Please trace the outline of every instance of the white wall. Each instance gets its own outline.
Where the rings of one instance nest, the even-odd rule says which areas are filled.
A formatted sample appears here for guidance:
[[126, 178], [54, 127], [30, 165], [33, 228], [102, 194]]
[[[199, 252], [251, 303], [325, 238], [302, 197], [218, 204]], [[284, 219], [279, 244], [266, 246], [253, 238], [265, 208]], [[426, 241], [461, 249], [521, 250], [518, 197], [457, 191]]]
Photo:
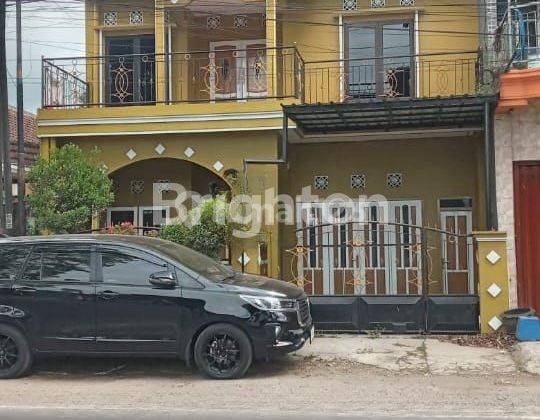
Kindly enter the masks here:
[[513, 175], [513, 161], [540, 160], [540, 101], [530, 102], [528, 107], [517, 109], [507, 114], [497, 115], [495, 123], [495, 144], [497, 191], [497, 202], [499, 222], [499, 230], [508, 232], [508, 260], [510, 280], [510, 300], [511, 306], [517, 306], [516, 264], [515, 249], [514, 206]]

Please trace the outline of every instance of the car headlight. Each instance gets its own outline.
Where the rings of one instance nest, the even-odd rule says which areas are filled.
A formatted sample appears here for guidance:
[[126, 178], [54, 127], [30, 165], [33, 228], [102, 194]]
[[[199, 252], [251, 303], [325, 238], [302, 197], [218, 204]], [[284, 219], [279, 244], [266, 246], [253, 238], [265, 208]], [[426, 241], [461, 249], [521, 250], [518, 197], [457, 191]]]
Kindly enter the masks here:
[[297, 305], [296, 300], [292, 299], [284, 299], [275, 297], [265, 296], [257, 296], [239, 295], [243, 300], [260, 310], [276, 312], [293, 312], [297, 310]]

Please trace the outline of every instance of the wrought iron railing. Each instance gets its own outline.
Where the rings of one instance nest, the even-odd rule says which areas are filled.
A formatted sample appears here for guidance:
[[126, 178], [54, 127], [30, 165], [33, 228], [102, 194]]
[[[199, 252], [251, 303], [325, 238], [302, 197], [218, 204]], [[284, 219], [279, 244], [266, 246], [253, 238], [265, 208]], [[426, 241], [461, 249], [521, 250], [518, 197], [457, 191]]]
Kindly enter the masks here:
[[536, 67], [540, 66], [540, 1], [512, 1], [509, 6], [508, 10], [499, 24], [495, 36], [493, 54], [506, 63], [505, 70], [511, 67]]
[[207, 102], [249, 100], [274, 98], [278, 99], [289, 98], [301, 99], [302, 90], [303, 61], [295, 47], [220, 49], [212, 51], [197, 51], [166, 54], [144, 54], [47, 59], [43, 59], [43, 107], [78, 107], [193, 102]]
[[305, 102], [310, 103], [338, 102], [374, 98], [421, 98], [463, 96], [476, 94], [483, 79], [480, 74], [482, 67], [476, 51], [449, 54], [445, 53], [439, 54], [377, 58], [309, 62], [305, 62]]

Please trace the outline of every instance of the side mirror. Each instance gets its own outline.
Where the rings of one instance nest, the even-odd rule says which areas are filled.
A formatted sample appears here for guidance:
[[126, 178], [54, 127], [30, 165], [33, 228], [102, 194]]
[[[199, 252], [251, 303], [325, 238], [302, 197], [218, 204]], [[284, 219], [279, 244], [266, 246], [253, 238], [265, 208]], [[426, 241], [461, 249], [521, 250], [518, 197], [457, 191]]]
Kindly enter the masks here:
[[163, 272], [158, 272], [151, 274], [149, 278], [149, 282], [153, 285], [160, 288], [172, 289], [172, 288], [176, 287], [176, 280], [174, 274], [170, 271], [161, 271]]

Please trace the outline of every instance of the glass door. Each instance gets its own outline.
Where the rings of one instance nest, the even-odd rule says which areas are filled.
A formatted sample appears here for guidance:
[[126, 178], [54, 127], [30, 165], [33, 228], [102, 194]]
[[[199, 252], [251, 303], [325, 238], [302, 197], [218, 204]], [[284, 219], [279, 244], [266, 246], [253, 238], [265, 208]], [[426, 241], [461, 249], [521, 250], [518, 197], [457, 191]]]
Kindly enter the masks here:
[[112, 37], [106, 38], [106, 61], [106, 100], [107, 104], [146, 103], [155, 103], [155, 43], [153, 34], [144, 36]]
[[410, 97], [413, 90], [413, 38], [412, 23], [405, 21], [398, 22], [378, 22], [345, 24], [345, 54], [346, 62], [345, 69], [347, 73], [346, 84], [346, 91], [349, 99], [356, 99], [382, 97]]

